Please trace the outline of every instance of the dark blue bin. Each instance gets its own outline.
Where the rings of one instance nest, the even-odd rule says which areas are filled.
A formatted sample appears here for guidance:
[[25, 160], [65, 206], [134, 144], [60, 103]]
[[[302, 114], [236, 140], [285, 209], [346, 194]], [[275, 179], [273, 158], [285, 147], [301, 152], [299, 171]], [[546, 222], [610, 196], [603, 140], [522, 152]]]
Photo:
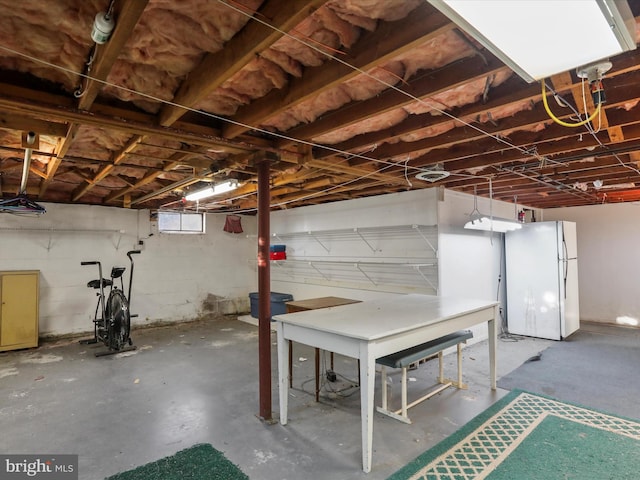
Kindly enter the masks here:
[[[287, 313], [285, 302], [292, 301], [293, 297], [291, 294], [271, 292], [271, 316]], [[255, 318], [259, 317], [259, 292], [252, 292], [249, 294], [251, 309], [251, 316]]]

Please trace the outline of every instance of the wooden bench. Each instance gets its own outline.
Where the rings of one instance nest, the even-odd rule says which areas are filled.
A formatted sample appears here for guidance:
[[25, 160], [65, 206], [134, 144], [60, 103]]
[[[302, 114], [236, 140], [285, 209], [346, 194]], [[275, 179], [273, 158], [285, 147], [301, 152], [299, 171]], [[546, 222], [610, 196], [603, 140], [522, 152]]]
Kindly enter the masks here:
[[[463, 330], [439, 338], [384, 357], [379, 358], [375, 361], [382, 366], [381, 374], [382, 388], [382, 405], [376, 408], [379, 412], [406, 423], [411, 423], [407, 413], [408, 409], [424, 401], [451, 386], [459, 388], [467, 388], [462, 382], [461, 345], [474, 336], [470, 331]], [[437, 354], [439, 363], [439, 371], [437, 387], [425, 395], [407, 405], [407, 370], [412, 365]], [[386, 367], [402, 369], [402, 381], [401, 385], [402, 405], [400, 409], [391, 412], [388, 407], [388, 392]], [[453, 346], [457, 346], [458, 381], [445, 379], [443, 374], [442, 351]]]

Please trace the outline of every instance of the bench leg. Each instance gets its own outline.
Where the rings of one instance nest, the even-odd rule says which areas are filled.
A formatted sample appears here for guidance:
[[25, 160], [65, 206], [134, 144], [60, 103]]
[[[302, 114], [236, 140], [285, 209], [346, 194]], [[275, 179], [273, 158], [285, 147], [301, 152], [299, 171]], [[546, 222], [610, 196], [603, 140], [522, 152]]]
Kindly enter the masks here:
[[401, 416], [408, 420], [407, 409], [407, 367], [402, 367], [402, 390], [401, 395], [402, 397], [401, 402], [402, 400]]
[[457, 358], [458, 376], [458, 380], [457, 384], [462, 386], [462, 360], [461, 349], [461, 345], [462, 344], [458, 343], [457, 348]]
[[388, 409], [389, 403], [388, 394], [387, 373], [386, 368], [383, 364], [381, 367], [381, 375], [382, 391], [381, 406], [375, 408], [380, 413], [381, 413], [391, 417], [404, 423], [410, 424], [412, 423], [407, 414], [407, 412], [411, 405], [407, 405], [407, 392], [406, 387], [407, 383], [406, 368], [402, 369], [403, 378], [402, 385], [402, 408], [396, 411], [391, 411]]
[[461, 342], [457, 344], [457, 380], [452, 380], [442, 377], [442, 364], [440, 369], [441, 375], [438, 382], [442, 383], [449, 383], [459, 389], [466, 389], [469, 387], [463, 382], [462, 375], [462, 344], [467, 342]]
[[[382, 403], [381, 407], [377, 407], [377, 411], [384, 414], [408, 424], [412, 423], [408, 416], [408, 409], [424, 401], [441, 392], [450, 386], [454, 386], [460, 389], [465, 389], [468, 387], [462, 381], [462, 344], [467, 342], [457, 342], [457, 381], [447, 379], [444, 376], [443, 351], [442, 350], [437, 353], [439, 365], [438, 382], [440, 385], [436, 384], [436, 388], [420, 398], [408, 404], [407, 379], [407, 373], [408, 367], [402, 367], [401, 392], [401, 409], [392, 412], [388, 408], [388, 390], [386, 369], [383, 364], [381, 368], [382, 392]], [[433, 358], [432, 354], [429, 358]]]

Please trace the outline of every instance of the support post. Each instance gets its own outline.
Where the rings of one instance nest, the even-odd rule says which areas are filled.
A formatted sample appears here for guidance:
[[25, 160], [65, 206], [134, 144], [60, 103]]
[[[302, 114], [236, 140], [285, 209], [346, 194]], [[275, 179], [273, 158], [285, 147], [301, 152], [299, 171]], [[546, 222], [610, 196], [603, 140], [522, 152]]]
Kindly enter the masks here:
[[259, 418], [266, 422], [272, 422], [271, 356], [271, 334], [270, 269], [269, 256], [270, 234], [270, 205], [269, 158], [257, 162], [258, 181], [258, 286], [259, 300], [258, 304], [259, 332]]

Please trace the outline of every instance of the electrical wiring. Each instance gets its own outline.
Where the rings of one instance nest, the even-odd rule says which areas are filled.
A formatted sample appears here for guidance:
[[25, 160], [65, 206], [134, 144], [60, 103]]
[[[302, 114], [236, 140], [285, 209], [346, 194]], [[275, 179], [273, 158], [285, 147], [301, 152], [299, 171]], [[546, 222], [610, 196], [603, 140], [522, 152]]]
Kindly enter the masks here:
[[[334, 185], [326, 189], [310, 193], [301, 197], [299, 197], [293, 200], [279, 202], [270, 205], [273, 207], [282, 207], [286, 205], [329, 193], [333, 190], [338, 189], [380, 173], [394, 166], [400, 166], [394, 163], [392, 163], [377, 170], [353, 179], [347, 181], [337, 185]], [[209, 202], [201, 206], [214, 205], [219, 204], [255, 195], [255, 191], [254, 192], [236, 197], [227, 198], [223, 200]], [[249, 209], [234, 210], [234, 213], [251, 213], [257, 211], [257, 208], [253, 207]]]
[[[365, 160], [390, 166], [421, 171], [420, 167], [410, 167], [406, 164], [393, 162], [345, 151], [326, 145], [322, 145], [312, 142], [292, 137], [276, 132], [270, 131], [207, 112], [169, 101], [119, 85], [114, 84], [100, 79], [94, 78], [87, 74], [76, 72], [70, 69], [34, 57], [4, 46], [0, 45], [0, 49], [28, 59], [78, 76], [87, 79], [160, 103], [181, 108], [219, 121], [240, 126], [248, 130], [252, 130], [273, 137], [311, 146], [320, 147], [338, 154], [360, 158]], [[526, 149], [515, 145], [496, 135], [492, 135], [478, 127], [434, 105], [374, 76], [367, 72], [352, 65], [345, 61], [327, 53], [314, 45], [309, 44], [302, 39], [278, 29], [267, 22], [249, 13], [220, 0], [224, 5], [287, 36], [360, 73], [369, 77], [391, 89], [399, 92], [417, 102], [430, 108], [499, 142], [524, 154], [546, 161], [550, 160]], [[323, 191], [310, 194], [311, 197], [322, 194], [335, 188], [339, 188], [353, 182], [351, 181]], [[357, 181], [368, 177], [378, 172], [373, 172], [353, 180]], [[280, 206], [299, 200], [288, 202], [283, 202]]]
[[[400, 88], [395, 85], [380, 79], [368, 72], [326, 52], [312, 44], [304, 41], [291, 34], [272, 25], [265, 21], [252, 16], [246, 12], [231, 5], [222, 0], [217, 1], [229, 7], [233, 10], [246, 16], [285, 36], [301, 43], [306, 46], [339, 63], [365, 76], [374, 80], [388, 88], [393, 90], [451, 119], [480, 133], [484, 136], [491, 138], [501, 143], [522, 153], [528, 154], [527, 150], [512, 143], [497, 135], [492, 134], [471, 123], [464, 120], [438, 107], [432, 101], [431, 103]], [[548, 161], [550, 160], [536, 153], [534, 156], [542, 161]]]
[[408, 162], [411, 160], [408, 157], [404, 164], [404, 172], [405, 180], [406, 180], [409, 187], [412, 188], [413, 186], [412, 182], [409, 180], [408, 175]]
[[[585, 87], [586, 82], [584, 77], [581, 80], [581, 90], [582, 94], [583, 108], [584, 112], [588, 112], [587, 105]], [[598, 128], [593, 130], [596, 134], [600, 131], [602, 124], [602, 108], [601, 108], [598, 115]], [[587, 124], [587, 128], [592, 128], [591, 123]]]
[[569, 123], [564, 121], [560, 119], [555, 115], [554, 115], [549, 106], [546, 93], [546, 83], [543, 79], [542, 84], [542, 99], [544, 107], [547, 113], [554, 122], [563, 126], [573, 128], [582, 126], [590, 122], [600, 113], [602, 104], [598, 102], [596, 109], [591, 116], [580, 122], [574, 123]]
[[[347, 384], [345, 385], [335, 384], [326, 380], [326, 375], [322, 372], [327, 372], [326, 355], [327, 352], [323, 350], [321, 354], [321, 364], [319, 382], [319, 390], [328, 392], [331, 395], [343, 398], [347, 398], [360, 391], [360, 389], [358, 381], [349, 378], [339, 373], [335, 372], [337, 378], [339, 378]], [[293, 389], [301, 391], [306, 394], [315, 397], [315, 390], [310, 391], [305, 388], [308, 383], [316, 381], [314, 376], [301, 382], [299, 387], [292, 387]]]
[[[590, 124], [585, 124], [585, 127], [588, 133], [592, 135], [600, 147], [604, 148], [606, 150], [619, 162], [621, 166], [630, 170], [639, 175], [640, 175], [640, 170], [634, 167], [623, 162], [616, 152], [609, 151], [612, 150], [600, 140], [597, 135], [598, 132], [593, 129]], [[555, 98], [561, 100], [563, 104], [571, 109], [575, 115], [580, 116], [579, 112], [568, 102], [562, 98], [559, 94], [549, 87], [550, 92], [551, 91]]]
[[[62, 66], [57, 65], [21, 52], [0, 44], [0, 49], [18, 56], [25, 58], [34, 62], [94, 81], [110, 87], [160, 103], [180, 108], [215, 120], [240, 126], [247, 129], [273, 137], [327, 150], [352, 158], [358, 158], [372, 162], [384, 164], [390, 167], [403, 167], [403, 164], [370, 157], [360, 154], [341, 150], [330, 146], [299, 139], [280, 133], [271, 131], [227, 118], [208, 112], [167, 100], [142, 92], [87, 75]], [[366, 178], [379, 172], [372, 172], [352, 181]], [[417, 167], [409, 167], [414, 170], [421, 170]], [[320, 191], [312, 195], [322, 194]], [[330, 189], [339, 188], [339, 186], [335, 186]]]

